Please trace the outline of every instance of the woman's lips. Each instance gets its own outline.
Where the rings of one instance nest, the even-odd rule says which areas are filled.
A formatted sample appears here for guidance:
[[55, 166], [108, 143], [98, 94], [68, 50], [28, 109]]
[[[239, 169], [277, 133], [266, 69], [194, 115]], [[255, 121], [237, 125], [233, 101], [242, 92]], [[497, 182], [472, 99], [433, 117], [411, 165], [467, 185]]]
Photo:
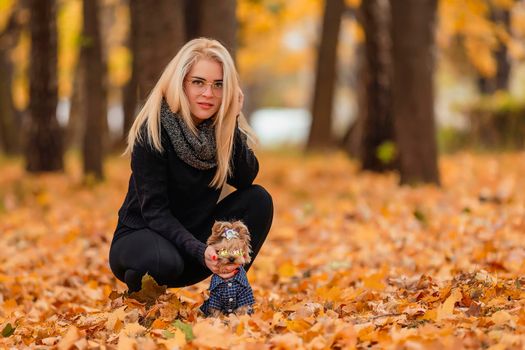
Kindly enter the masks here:
[[200, 102], [198, 103], [197, 103], [201, 108], [207, 110], [212, 108], [213, 106], [214, 105], [210, 103]]

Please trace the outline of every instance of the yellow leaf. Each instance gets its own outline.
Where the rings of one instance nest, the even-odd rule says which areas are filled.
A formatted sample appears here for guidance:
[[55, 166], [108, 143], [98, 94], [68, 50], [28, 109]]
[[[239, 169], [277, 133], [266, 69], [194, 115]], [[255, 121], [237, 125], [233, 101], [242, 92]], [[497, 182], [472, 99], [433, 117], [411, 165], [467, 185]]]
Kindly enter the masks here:
[[360, 341], [369, 341], [374, 340], [374, 339], [376, 335], [374, 331], [374, 326], [370, 325], [359, 330], [357, 335]]
[[166, 329], [166, 328], [168, 325], [169, 324], [165, 322], [160, 319], [156, 319], [151, 325], [152, 330], [153, 329], [157, 328], [158, 329]]
[[50, 203], [50, 196], [48, 192], [42, 191], [36, 196], [36, 200], [39, 205], [43, 207], [45, 207], [49, 205]]
[[283, 314], [280, 312], [275, 312], [273, 315], [272, 320], [272, 324], [275, 325], [276, 325], [282, 322], [283, 320]]
[[288, 330], [299, 333], [303, 332], [307, 330], [311, 327], [310, 323], [303, 319], [298, 319], [296, 320], [287, 320], [286, 322], [286, 326]]
[[278, 335], [272, 338], [270, 341], [274, 349], [287, 350], [293, 350], [303, 348], [303, 340], [299, 336], [294, 333], [287, 333], [282, 335]]
[[452, 316], [453, 314], [454, 307], [456, 302], [459, 302], [462, 298], [462, 294], [460, 289], [454, 289], [451, 293], [451, 294], [439, 308], [438, 306], [437, 313], [437, 321], [439, 322], [445, 318]]
[[513, 316], [506, 311], [504, 310], [500, 310], [496, 312], [491, 316], [491, 319], [496, 325], [501, 326], [506, 325], [511, 327], [515, 327], [516, 322], [517, 318], [516, 316]]
[[9, 312], [14, 310], [18, 305], [16, 301], [17, 300], [12, 299], [8, 299], [4, 301], [3, 306], [3, 311]]
[[142, 335], [146, 330], [147, 329], [136, 322], [132, 323], [126, 324], [124, 328], [122, 329], [121, 334], [125, 334], [127, 336], [134, 337]]
[[318, 288], [316, 292], [319, 297], [324, 301], [330, 301], [335, 302], [341, 300], [342, 291], [340, 287], [336, 286], [330, 288], [324, 287]]
[[244, 328], [244, 322], [239, 322], [239, 323], [236, 328], [236, 333], [239, 337], [240, 336], [244, 333], [245, 326]]
[[278, 272], [279, 276], [282, 278], [287, 278], [295, 276], [297, 274], [297, 270], [295, 266], [290, 262], [287, 262], [285, 263], [279, 267]]
[[335, 335], [335, 342], [340, 348], [347, 349], [355, 349], [357, 342], [357, 334], [353, 325], [351, 324], [346, 324], [342, 323], [338, 329]]
[[380, 272], [371, 275], [363, 279], [364, 287], [370, 289], [374, 290], [381, 291], [385, 289], [386, 285], [383, 281], [384, 277], [384, 273]]
[[137, 343], [136, 340], [130, 337], [123, 333], [121, 333], [119, 337], [118, 345], [117, 346], [117, 350], [135, 350], [136, 347], [135, 347]]
[[195, 338], [192, 342], [198, 348], [202, 347], [207, 348], [217, 348], [226, 349], [230, 347], [235, 339], [237, 335], [233, 335], [225, 329], [224, 325], [217, 320], [213, 321], [207, 318], [205, 321], [197, 323], [193, 327], [193, 331]]
[[79, 331], [75, 326], [71, 326], [68, 330], [66, 334], [62, 339], [57, 345], [58, 349], [61, 350], [68, 350], [72, 347], [75, 342], [81, 338], [81, 335]]
[[435, 321], [437, 317], [437, 310], [435, 309], [430, 309], [425, 312], [425, 314], [420, 319], [427, 320]]
[[121, 330], [122, 326], [122, 321], [126, 318], [126, 314], [124, 310], [127, 307], [123, 306], [115, 310], [109, 314], [107, 318], [106, 327], [109, 331], [113, 331], [118, 332]]

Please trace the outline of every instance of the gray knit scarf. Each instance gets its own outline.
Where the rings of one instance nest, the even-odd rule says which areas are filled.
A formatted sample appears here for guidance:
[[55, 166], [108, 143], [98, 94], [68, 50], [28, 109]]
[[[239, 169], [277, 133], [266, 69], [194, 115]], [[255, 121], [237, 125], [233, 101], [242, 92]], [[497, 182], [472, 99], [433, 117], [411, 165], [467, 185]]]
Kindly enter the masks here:
[[217, 166], [216, 157], [216, 145], [215, 132], [212, 119], [208, 119], [204, 121], [197, 126], [197, 135], [194, 134], [179, 115], [175, 114], [171, 111], [167, 102], [163, 99], [161, 106], [160, 116], [161, 124], [167, 132], [175, 151], [177, 155], [182, 161], [191, 166], [198, 169], [205, 170], [213, 168]]

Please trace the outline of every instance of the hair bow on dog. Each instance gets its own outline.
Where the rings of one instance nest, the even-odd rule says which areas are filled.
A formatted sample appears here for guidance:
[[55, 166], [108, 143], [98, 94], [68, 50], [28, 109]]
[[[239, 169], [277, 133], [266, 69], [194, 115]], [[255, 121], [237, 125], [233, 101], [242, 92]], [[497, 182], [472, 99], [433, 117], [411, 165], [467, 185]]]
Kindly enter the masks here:
[[226, 229], [222, 235], [222, 237], [224, 237], [228, 240], [234, 239], [238, 239], [239, 237], [239, 236], [238, 232], [233, 229]]

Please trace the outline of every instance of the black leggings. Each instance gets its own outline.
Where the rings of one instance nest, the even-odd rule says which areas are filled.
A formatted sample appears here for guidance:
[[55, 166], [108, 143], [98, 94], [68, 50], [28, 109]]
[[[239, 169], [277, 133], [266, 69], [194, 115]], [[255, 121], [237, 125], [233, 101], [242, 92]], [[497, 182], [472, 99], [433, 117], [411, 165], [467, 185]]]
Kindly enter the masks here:
[[[170, 287], [180, 287], [195, 284], [211, 275], [211, 271], [194, 258], [178, 250], [172, 243], [159, 234], [147, 228], [137, 229], [126, 228], [119, 224], [118, 230], [128, 231], [113, 242], [110, 249], [109, 258], [110, 267], [117, 278], [127, 284], [130, 293], [141, 289], [141, 279], [144, 274], [149, 273], [159, 285], [166, 285]], [[218, 203], [212, 217], [198, 232], [192, 232], [201, 242], [205, 243], [211, 231], [214, 220], [223, 221], [228, 220], [242, 220], [247, 226], [251, 234], [252, 262], [244, 268], [248, 270], [263, 244], [270, 229], [273, 217], [273, 205], [272, 198], [264, 188], [258, 185], [253, 185], [245, 189], [233, 192]]]

